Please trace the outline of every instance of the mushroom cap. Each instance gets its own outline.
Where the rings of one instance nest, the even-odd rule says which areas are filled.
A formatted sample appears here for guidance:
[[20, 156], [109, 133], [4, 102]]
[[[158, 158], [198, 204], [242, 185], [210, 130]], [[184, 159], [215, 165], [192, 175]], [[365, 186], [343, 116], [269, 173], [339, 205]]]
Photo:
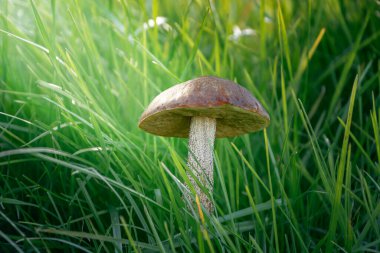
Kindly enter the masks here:
[[268, 126], [270, 121], [269, 115], [258, 101], [251, 94], [247, 89], [229, 80], [209, 76], [192, 79], [186, 82], [175, 85], [156, 96], [143, 113], [139, 121], [139, 127], [145, 131], [156, 135], [170, 137], [188, 137], [190, 128], [190, 118], [196, 116], [214, 118], [216, 119], [216, 138], [239, 136], [243, 134], [260, 130]]

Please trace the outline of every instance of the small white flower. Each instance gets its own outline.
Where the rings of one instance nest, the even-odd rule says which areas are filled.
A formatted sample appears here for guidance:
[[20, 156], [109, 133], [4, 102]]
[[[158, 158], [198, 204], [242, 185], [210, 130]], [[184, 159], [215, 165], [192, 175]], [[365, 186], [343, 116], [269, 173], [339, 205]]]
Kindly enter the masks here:
[[150, 19], [146, 22], [143, 23], [142, 28], [140, 28], [136, 29], [133, 35], [128, 35], [128, 39], [132, 44], [133, 42], [133, 37], [138, 35], [143, 30], [147, 30], [156, 26], [158, 27], [162, 27], [164, 30], [169, 31], [173, 28], [167, 23], [167, 17], [157, 16], [155, 20], [154, 19]]
[[266, 16], [264, 18], [264, 22], [267, 23], [272, 23], [272, 19]]
[[229, 35], [229, 39], [235, 41], [237, 41], [240, 37], [245, 36], [253, 36], [257, 34], [256, 30], [249, 28], [248, 28], [241, 30], [240, 27], [235, 25], [233, 28], [233, 34]]

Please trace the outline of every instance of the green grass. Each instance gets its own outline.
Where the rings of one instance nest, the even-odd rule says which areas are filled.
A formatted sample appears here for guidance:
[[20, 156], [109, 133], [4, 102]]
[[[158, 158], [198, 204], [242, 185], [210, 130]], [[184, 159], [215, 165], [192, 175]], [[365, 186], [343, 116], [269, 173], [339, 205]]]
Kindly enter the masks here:
[[[163, 1], [17, 0], [1, 0], [0, 9], [0, 252], [77, 252], [320, 252], [380, 252], [380, 42], [380, 5], [376, 0], [353, 1], [328, 0], [324, 1]], [[189, 179], [186, 175], [187, 139], [154, 137], [136, 127], [139, 117], [152, 98], [171, 85], [202, 75], [214, 75], [233, 80], [249, 89], [270, 114], [271, 124], [266, 130], [230, 139], [217, 139], [215, 145], [215, 182], [213, 200], [217, 210], [208, 214], [204, 209], [188, 208], [182, 196]], [[233, 39], [234, 26], [255, 29], [253, 34]]]

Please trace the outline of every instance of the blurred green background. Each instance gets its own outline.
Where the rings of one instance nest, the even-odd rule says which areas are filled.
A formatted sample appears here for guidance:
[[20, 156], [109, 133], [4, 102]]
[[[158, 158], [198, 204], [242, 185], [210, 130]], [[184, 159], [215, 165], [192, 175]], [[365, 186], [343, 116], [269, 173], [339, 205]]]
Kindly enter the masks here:
[[[375, 0], [235, 1], [153, 0], [149, 1], [31, 0], [0, 0], [0, 252], [7, 252], [158, 252], [380, 252], [380, 126], [380, 2]], [[186, 207], [182, 195], [186, 180], [187, 140], [152, 136], [140, 130], [136, 125], [143, 110], [156, 95], [175, 84], [203, 75], [214, 75], [235, 81], [248, 89], [263, 105], [271, 117], [271, 124], [265, 131], [234, 138], [216, 140], [213, 202], [217, 209], [212, 213]]]

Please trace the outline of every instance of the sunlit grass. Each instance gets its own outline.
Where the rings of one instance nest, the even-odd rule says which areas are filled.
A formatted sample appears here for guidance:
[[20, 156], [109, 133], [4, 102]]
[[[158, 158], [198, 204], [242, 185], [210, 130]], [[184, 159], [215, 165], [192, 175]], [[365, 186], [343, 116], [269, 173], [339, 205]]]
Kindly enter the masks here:
[[[176, 1], [92, 1], [86, 0], [52, 1], [12, 1], [2, 0], [0, 7], [0, 252], [44, 251], [125, 252], [167, 251], [204, 252], [380, 252], [380, 106], [380, 31], [379, 4], [375, 1]], [[210, 214], [199, 205], [193, 208], [183, 196], [189, 179], [186, 172], [187, 140], [152, 136], [136, 127], [139, 117], [152, 98], [172, 85], [202, 75], [214, 75], [233, 80], [249, 89], [270, 114], [271, 124], [265, 131], [228, 139], [217, 139], [215, 145], [215, 181], [213, 199], [216, 211]]]

